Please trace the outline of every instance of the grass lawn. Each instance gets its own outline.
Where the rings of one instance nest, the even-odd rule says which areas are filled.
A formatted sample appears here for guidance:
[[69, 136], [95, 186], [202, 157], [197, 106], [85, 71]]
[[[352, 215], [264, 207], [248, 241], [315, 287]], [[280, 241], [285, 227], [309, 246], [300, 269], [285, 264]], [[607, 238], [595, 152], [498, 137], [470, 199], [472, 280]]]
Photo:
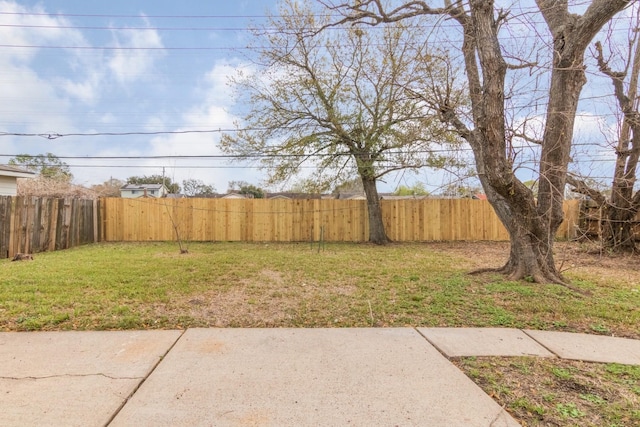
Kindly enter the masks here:
[[[503, 243], [460, 243], [396, 244], [385, 247], [362, 244], [328, 244], [324, 247], [298, 244], [189, 243], [189, 254], [180, 254], [176, 243], [95, 244], [64, 251], [36, 254], [33, 261], [0, 261], [0, 331], [89, 330], [205, 327], [341, 327], [460, 326], [510, 327], [595, 333], [640, 339], [640, 266], [637, 257], [615, 258], [585, 252], [575, 243], [558, 243], [556, 259], [573, 286], [588, 292], [588, 296], [557, 285], [510, 282], [495, 274], [467, 275], [470, 270], [481, 267], [498, 267], [505, 261], [509, 246]], [[534, 359], [474, 358], [453, 361], [525, 425], [640, 425], [640, 367], [618, 368], [614, 365], [584, 364]], [[558, 383], [560, 368], [571, 374], [563, 383]]]
[[[305, 244], [191, 243], [188, 254], [180, 254], [176, 243], [145, 243], [141, 244], [96, 244], [64, 251], [36, 254], [34, 261], [12, 262], [0, 261], [0, 329], [7, 331], [77, 329], [181, 328], [193, 326], [244, 327], [359, 327], [382, 326], [493, 326], [588, 332], [640, 338], [640, 278], [637, 271], [628, 271], [629, 280], [625, 280], [621, 265], [611, 272], [594, 270], [594, 266], [567, 270], [567, 275], [575, 286], [590, 292], [589, 297], [560, 286], [505, 281], [501, 276], [489, 274], [471, 276], [466, 273], [478, 266], [501, 265], [505, 255], [497, 244], [475, 243], [450, 247], [445, 244], [406, 244], [384, 247], [350, 244], [328, 244], [322, 249]], [[462, 246], [466, 252], [455, 253]]]

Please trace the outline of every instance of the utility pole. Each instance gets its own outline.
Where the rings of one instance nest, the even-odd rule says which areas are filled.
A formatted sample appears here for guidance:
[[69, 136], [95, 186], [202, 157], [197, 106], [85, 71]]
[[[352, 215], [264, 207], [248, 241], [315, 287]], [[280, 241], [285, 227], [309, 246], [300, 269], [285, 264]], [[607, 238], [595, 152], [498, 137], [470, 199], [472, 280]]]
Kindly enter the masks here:
[[163, 165], [162, 172], [162, 183], [163, 187], [165, 187], [166, 189], [165, 176], [165, 168]]

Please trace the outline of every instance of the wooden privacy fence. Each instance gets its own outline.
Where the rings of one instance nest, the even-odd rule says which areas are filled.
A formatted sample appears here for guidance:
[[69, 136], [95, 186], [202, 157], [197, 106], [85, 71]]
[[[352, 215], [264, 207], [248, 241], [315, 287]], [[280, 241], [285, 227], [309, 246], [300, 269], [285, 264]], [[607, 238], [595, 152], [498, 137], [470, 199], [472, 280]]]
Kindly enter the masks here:
[[0, 196], [0, 258], [12, 257], [17, 253], [33, 253], [64, 249], [100, 240], [98, 221], [98, 201], [92, 200]]
[[[102, 237], [104, 241], [163, 241], [179, 239], [190, 241], [240, 241], [253, 242], [276, 241], [284, 242], [321, 241], [362, 242], [368, 240], [368, 220], [365, 200], [209, 199], [133, 199], [109, 198], [101, 199]], [[393, 241], [508, 240], [508, 235], [487, 201], [466, 199], [426, 199], [422, 200], [381, 200], [386, 232]], [[558, 233], [558, 238], [565, 239], [576, 237], [580, 201], [566, 201], [565, 206], [565, 220]]]

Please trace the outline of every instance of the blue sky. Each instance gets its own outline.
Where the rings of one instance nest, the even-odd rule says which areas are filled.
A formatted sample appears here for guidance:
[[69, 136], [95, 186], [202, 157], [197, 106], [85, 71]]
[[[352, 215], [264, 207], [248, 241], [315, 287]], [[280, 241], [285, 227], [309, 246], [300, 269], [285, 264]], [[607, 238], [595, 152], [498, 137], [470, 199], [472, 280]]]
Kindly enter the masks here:
[[[241, 70], [250, 68], [245, 47], [250, 39], [249, 26], [260, 23], [267, 9], [275, 7], [277, 0], [204, 1], [200, 0], [121, 0], [99, 1], [75, 0], [0, 0], [0, 134], [82, 134], [55, 138], [0, 135], [0, 163], [5, 163], [16, 154], [54, 153], [70, 165], [76, 183], [83, 185], [99, 184], [110, 179], [164, 173], [175, 182], [193, 178], [212, 184], [221, 192], [226, 191], [228, 182], [241, 180], [261, 185], [262, 173], [241, 163], [232, 164], [222, 159], [181, 159], [175, 156], [213, 156], [221, 154], [217, 146], [220, 130], [233, 128], [236, 117], [228, 77]], [[602, 141], [603, 121], [612, 117], [611, 102], [604, 102], [601, 96], [603, 90], [610, 93], [610, 82], [598, 76], [591, 63], [583, 96], [587, 101], [579, 113], [576, 137], [577, 142]], [[451, 182], [455, 177], [425, 171], [416, 176], [400, 175], [379, 186], [380, 191], [392, 191], [399, 185], [411, 185], [415, 178], [430, 185]], [[603, 165], [601, 149], [591, 147], [582, 149], [595, 159], [592, 169]], [[131, 159], [105, 158], [123, 156], [140, 157]], [[607, 172], [597, 171], [596, 176], [607, 176]], [[531, 175], [531, 171], [524, 167], [521, 173]], [[109, 136], [108, 132], [129, 135]], [[523, 34], [532, 34], [529, 27]], [[149, 156], [167, 156], [153, 159]]]
[[245, 47], [249, 37], [248, 26], [260, 21], [267, 8], [274, 5], [275, 1], [256, 0], [220, 1], [184, 0], [112, 1], [60, 0], [32, 1], [0, 0], [0, 132], [49, 134], [134, 133], [127, 136], [69, 136], [58, 138], [0, 136], [0, 163], [6, 163], [12, 155], [20, 153], [36, 154], [52, 152], [71, 166], [76, 183], [85, 185], [98, 184], [113, 178], [123, 179], [134, 176], [165, 173], [175, 181], [193, 178], [215, 185], [218, 191], [226, 191], [228, 181], [243, 180], [259, 184], [260, 173], [219, 160], [167, 159], [75, 159], [63, 157], [128, 156], [184, 156], [221, 154], [216, 146], [219, 136], [217, 132], [205, 133], [139, 135], [135, 133], [205, 131], [233, 128], [232, 99], [226, 79], [239, 68], [247, 66]]

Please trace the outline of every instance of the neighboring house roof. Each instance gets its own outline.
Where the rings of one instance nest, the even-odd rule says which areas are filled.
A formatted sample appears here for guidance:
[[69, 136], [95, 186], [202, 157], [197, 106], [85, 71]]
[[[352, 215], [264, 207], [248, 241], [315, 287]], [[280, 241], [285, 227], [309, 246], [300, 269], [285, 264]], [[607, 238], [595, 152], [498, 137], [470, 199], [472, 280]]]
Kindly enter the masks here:
[[23, 169], [18, 167], [6, 165], [0, 165], [0, 176], [6, 176], [18, 178], [34, 178], [37, 174], [34, 172]]
[[339, 193], [337, 197], [336, 196], [337, 199], [348, 200], [365, 200], [367, 196], [363, 193]]
[[487, 200], [487, 196], [484, 194], [477, 193], [479, 194], [474, 194], [472, 197], [472, 199], [483, 200]]
[[404, 195], [404, 196], [389, 194], [380, 194], [380, 199], [387, 200], [422, 200], [430, 198], [428, 197], [430, 196], [422, 195]]
[[237, 193], [230, 193], [220, 196], [220, 198], [229, 199], [239, 199], [254, 198], [249, 195]]
[[320, 199], [322, 195], [318, 194], [305, 193], [287, 192], [279, 192], [277, 193], [265, 193], [265, 198], [268, 199]]
[[155, 198], [164, 197], [167, 195], [168, 191], [167, 187], [162, 184], [126, 184], [120, 188], [121, 197], [128, 198], [150, 197]]
[[159, 190], [165, 186], [162, 184], [127, 184], [122, 187], [121, 186], [121, 190], [141, 190], [145, 189], [150, 190]]

